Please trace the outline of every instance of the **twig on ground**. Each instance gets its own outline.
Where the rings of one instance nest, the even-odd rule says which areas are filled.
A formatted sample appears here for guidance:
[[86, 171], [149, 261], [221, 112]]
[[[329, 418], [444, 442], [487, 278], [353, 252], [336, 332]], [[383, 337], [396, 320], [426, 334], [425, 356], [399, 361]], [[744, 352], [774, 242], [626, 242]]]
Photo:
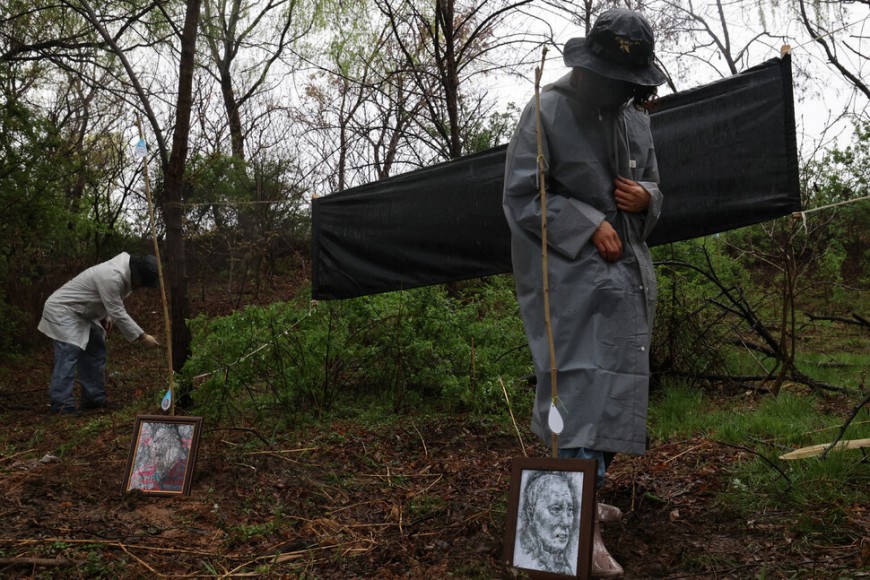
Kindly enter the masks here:
[[762, 454], [751, 448], [718, 440], [710, 440], [718, 444], [742, 450], [748, 452], [761, 458], [766, 463], [778, 472], [788, 483], [791, 488], [792, 482], [786, 473], [769, 459]]
[[499, 382], [502, 388], [507, 404], [510, 416], [518, 438], [524, 457], [528, 457], [518, 426], [514, 416], [506, 388], [504, 383], [501, 377], [498, 378]]
[[9, 460], [19, 456], [30, 452], [35, 451], [35, 449], [29, 449], [27, 450], [21, 451], [8, 456], [2, 457], [0, 457], [0, 462]]
[[822, 320], [827, 321], [838, 322], [846, 324], [862, 326], [867, 329], [870, 329], [870, 321], [856, 313], [852, 313], [852, 318], [848, 318], [839, 316], [817, 315], [806, 312], [804, 314], [812, 321]]
[[[176, 553], [201, 555], [216, 557], [220, 554], [198, 550], [194, 550], [153, 546], [123, 544], [113, 540], [103, 540], [94, 538], [86, 539], [77, 539], [52, 537], [38, 539], [28, 538], [0, 538], [0, 543], [29, 545], [30, 544], [45, 544], [62, 543], [71, 544], [75, 543], [80, 544], [99, 544], [107, 546], [112, 546], [120, 548], [125, 547], [138, 550], [154, 551], [159, 552]], [[226, 557], [231, 558], [234, 556], [224, 555]]]
[[84, 563], [80, 561], [70, 560], [59, 558], [18, 557], [17, 557], [4, 557], [0, 559], [0, 565], [7, 566], [23, 565], [28, 566], [61, 567], [78, 566]]
[[134, 554], [129, 551], [125, 545], [119, 543], [119, 547], [123, 550], [122, 551], [138, 562], [143, 566], [148, 569], [151, 573], [159, 577], [163, 578], [167, 577], [165, 575], [158, 572], [146, 562]]
[[825, 450], [822, 454], [822, 458], [825, 458], [829, 451], [836, 446], [843, 436], [850, 423], [851, 423], [863, 407], [867, 405], [870, 400], [870, 392], [868, 392], [864, 399], [853, 409], [851, 414], [842, 426], [834, 440]]
[[221, 427], [219, 428], [212, 428], [208, 430], [209, 432], [226, 431], [238, 431], [252, 433], [267, 445], [271, 445], [273, 443], [258, 431], [254, 429], [250, 428], [240, 427]]
[[422, 434], [419, 430], [416, 425], [412, 420], [411, 423], [412, 426], [419, 436], [424, 449], [425, 456], [428, 457], [429, 455], [427, 447], [424, 439]]

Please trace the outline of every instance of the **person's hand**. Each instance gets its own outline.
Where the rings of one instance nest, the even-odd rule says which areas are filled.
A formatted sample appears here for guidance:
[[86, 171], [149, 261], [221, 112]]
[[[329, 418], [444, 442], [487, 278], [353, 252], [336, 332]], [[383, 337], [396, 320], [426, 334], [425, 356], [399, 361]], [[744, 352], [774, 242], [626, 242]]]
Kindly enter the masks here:
[[113, 328], [113, 322], [110, 318], [105, 318], [100, 321], [100, 323], [106, 334], [108, 336], [111, 331]]
[[150, 347], [159, 347], [160, 343], [151, 335], [144, 332], [139, 339], [139, 341]]
[[617, 206], [620, 210], [632, 213], [637, 213], [645, 211], [649, 207], [651, 196], [648, 191], [635, 181], [621, 177], [617, 177], [614, 181], [614, 196]]
[[609, 262], [616, 262], [621, 258], [622, 250], [622, 243], [616, 231], [608, 221], [604, 220], [592, 236], [592, 242], [595, 246], [603, 259]]

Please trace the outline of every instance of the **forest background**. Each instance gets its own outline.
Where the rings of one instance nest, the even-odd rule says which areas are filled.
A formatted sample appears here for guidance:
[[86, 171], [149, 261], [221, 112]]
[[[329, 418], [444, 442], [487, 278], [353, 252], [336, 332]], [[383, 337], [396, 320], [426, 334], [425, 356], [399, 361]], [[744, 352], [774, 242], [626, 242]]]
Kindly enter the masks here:
[[[849, 452], [795, 467], [777, 455], [803, 445], [867, 437], [868, 246], [870, 155], [867, 2], [678, 1], [565, 3], [548, 0], [340, 0], [51, 2], [12, 0], [0, 7], [0, 331], [0, 403], [10, 428], [0, 436], [0, 474], [16, 483], [5, 507], [0, 554], [17, 568], [96, 559], [93, 574], [122, 575], [157, 566], [86, 533], [57, 536], [33, 525], [54, 513], [37, 498], [51, 479], [21, 479], [20, 461], [44, 453], [81, 460], [55, 476], [69, 485], [71, 469], [83, 474], [95, 438], [117, 465], [124, 462], [123, 419], [158, 407], [172, 365], [183, 410], [207, 418], [206, 457], [234, 456], [239, 462], [206, 463], [200, 491], [209, 498], [201, 508], [159, 529], [206, 528], [223, 532], [221, 548], [204, 559], [187, 553], [186, 571], [281, 570], [324, 577], [337, 570], [410, 570], [422, 556], [382, 547], [404, 536], [402, 513], [455, 536], [459, 509], [449, 499], [463, 485], [485, 492], [486, 517], [468, 505], [464, 525], [474, 525], [475, 551], [425, 565], [493, 577], [504, 514], [505, 456], [521, 453], [547, 454], [528, 435], [531, 368], [509, 276], [316, 305], [309, 300], [310, 199], [492, 147], [508, 140], [520, 109], [532, 95], [533, 72], [547, 46], [546, 74], [551, 81], [563, 72], [560, 48], [569, 36], [584, 36], [598, 13], [614, 4], [642, 10], [657, 32], [657, 55], [668, 76], [662, 95], [736, 73], [792, 47], [804, 215], [655, 249], [660, 295], [655, 338], [651, 453], [640, 463], [617, 466], [613, 496], [650, 531], [684, 521], [675, 503], [682, 493], [637, 475], [696, 460], [670, 482], [693, 480], [688, 497], [735, 500], [713, 520], [723, 527], [733, 517], [784, 537], [784, 543], [693, 547], [689, 527], [670, 555], [648, 561], [652, 537], [635, 538], [617, 553], [645, 574], [775, 570], [801, 575], [809, 562], [833, 575], [865, 569], [870, 548], [866, 507], [867, 463]], [[437, 443], [502, 451], [494, 460], [503, 476], [490, 486], [483, 466], [464, 466], [482, 472], [451, 483], [454, 493], [404, 489], [405, 500], [384, 507], [385, 529], [400, 532], [365, 542], [336, 518], [304, 524], [289, 504], [269, 509], [235, 498], [237, 525], [211, 508], [220, 479], [242, 463], [279, 481], [287, 473], [266, 469], [245, 454], [273, 452], [290, 441], [319, 441], [325, 449], [381, 437], [378, 463], [387, 455], [391, 430], [420, 438], [427, 460]], [[125, 403], [123, 412], [67, 424], [46, 423], [45, 384], [50, 368], [50, 344], [35, 329], [46, 296], [77, 272], [122, 250], [142, 254], [153, 249], [146, 182], [150, 186], [169, 302], [172, 349], [165, 358], [110, 344], [110, 393]], [[327, 483], [345, 490], [363, 488], [335, 456], [318, 458]], [[160, 336], [163, 325], [159, 296], [134, 297], [131, 307]], [[102, 509], [138, 513], [157, 504], [114, 501]], [[468, 433], [483, 425], [497, 435], [494, 442]], [[806, 521], [796, 515], [824, 504], [823, 513]], [[737, 408], [744, 423], [724, 419], [724, 410]], [[145, 164], [134, 148], [141, 138], [148, 144]], [[434, 467], [414, 465], [421, 482]], [[27, 522], [21, 501], [40, 514]], [[286, 489], [261, 479], [253, 488]], [[821, 546], [828, 559], [807, 555]]]

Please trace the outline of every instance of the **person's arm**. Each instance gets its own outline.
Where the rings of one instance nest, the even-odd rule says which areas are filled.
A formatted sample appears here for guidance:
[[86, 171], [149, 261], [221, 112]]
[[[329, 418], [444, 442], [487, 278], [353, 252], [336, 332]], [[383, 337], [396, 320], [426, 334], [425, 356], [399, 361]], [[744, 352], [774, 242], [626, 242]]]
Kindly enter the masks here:
[[96, 287], [108, 317], [121, 334], [130, 342], [138, 341], [145, 332], [127, 312], [122, 298], [123, 282], [118, 276], [106, 276], [95, 280]]
[[[504, 197], [504, 204], [514, 221], [526, 231], [537, 237], [541, 237], [541, 214], [540, 191], [538, 179], [537, 148], [534, 102], [524, 111], [516, 133], [507, 151]], [[585, 202], [551, 193], [547, 198], [547, 213], [548, 245], [572, 260], [590, 240], [605, 220], [605, 214]], [[546, 134], [543, 139], [544, 159], [550, 159]]]
[[640, 212], [643, 219], [643, 228], [638, 232], [642, 241], [646, 240], [659, 220], [663, 203], [663, 195], [659, 187], [660, 178], [658, 169], [656, 153], [649, 126], [649, 116], [644, 113], [639, 113], [634, 118], [635, 134], [640, 141], [647, 154], [642, 158], [645, 160], [642, 167], [638, 168], [636, 183], [643, 188], [649, 198], [645, 206]]

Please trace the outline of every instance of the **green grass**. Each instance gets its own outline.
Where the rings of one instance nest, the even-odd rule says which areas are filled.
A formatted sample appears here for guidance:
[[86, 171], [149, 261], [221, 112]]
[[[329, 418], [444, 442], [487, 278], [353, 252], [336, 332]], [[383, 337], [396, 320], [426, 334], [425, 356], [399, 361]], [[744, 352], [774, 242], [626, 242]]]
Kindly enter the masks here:
[[[804, 354], [799, 352], [796, 361], [798, 367], [817, 380], [830, 384], [834, 384], [851, 388], [866, 382], [870, 365], [870, 352], [849, 352], [852, 343], [843, 345], [843, 350], [831, 353], [812, 353]], [[863, 350], [868, 351], [866, 339], [863, 345]]]
[[[772, 510], [793, 514], [795, 533], [807, 541], [826, 537], [828, 542], [847, 543], [854, 540], [848, 518], [854, 507], [865, 504], [870, 484], [870, 463], [862, 450], [834, 451], [826, 456], [789, 461], [779, 459], [780, 455], [799, 447], [831, 443], [848, 417], [849, 413], [864, 397], [858, 394], [838, 395], [783, 391], [778, 398], [771, 395], [744, 400], [726, 399], [714, 401], [702, 392], [679, 383], [665, 387], [650, 403], [650, 432], [656, 439], [664, 442], [696, 436], [702, 436], [750, 450], [726, 472], [728, 484], [724, 493], [718, 498], [720, 503], [748, 517], [761, 511]], [[870, 439], [870, 410], [866, 406], [857, 415], [843, 435], [843, 439]]]
[[680, 382], [666, 387], [651, 399], [649, 410], [649, 428], [651, 437], [655, 440], [664, 441], [700, 434], [706, 434], [715, 424], [714, 410], [702, 391], [697, 389], [693, 389], [684, 383]]
[[67, 430], [67, 438], [56, 450], [57, 455], [62, 457], [69, 452], [75, 449], [80, 445], [85, 445], [99, 435], [103, 433], [111, 430], [113, 424], [112, 417], [105, 415], [95, 415], [86, 419], [81, 419], [77, 418], [73, 419], [59, 418], [62, 421], [81, 421], [81, 424], [73, 427]]
[[775, 450], [789, 450], [792, 446], [812, 444], [812, 434], [835, 425], [839, 418], [826, 415], [817, 410], [815, 400], [810, 396], [782, 392], [779, 397], [768, 396], [761, 399], [757, 406], [734, 410], [722, 416], [715, 435], [718, 439], [735, 444], [745, 445], [749, 442], [754, 442]]

